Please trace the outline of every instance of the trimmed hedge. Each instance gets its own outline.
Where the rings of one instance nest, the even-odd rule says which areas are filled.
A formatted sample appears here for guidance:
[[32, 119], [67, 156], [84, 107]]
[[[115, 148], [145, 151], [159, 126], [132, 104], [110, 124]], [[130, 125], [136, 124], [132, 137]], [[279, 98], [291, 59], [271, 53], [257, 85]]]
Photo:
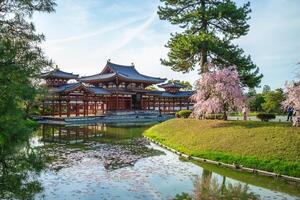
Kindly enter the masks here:
[[277, 118], [276, 117], [276, 115], [271, 113], [260, 113], [255, 116], [262, 121], [268, 122], [269, 120]]
[[192, 111], [190, 110], [183, 110], [176, 112], [176, 117], [179, 118], [187, 118], [191, 115]]

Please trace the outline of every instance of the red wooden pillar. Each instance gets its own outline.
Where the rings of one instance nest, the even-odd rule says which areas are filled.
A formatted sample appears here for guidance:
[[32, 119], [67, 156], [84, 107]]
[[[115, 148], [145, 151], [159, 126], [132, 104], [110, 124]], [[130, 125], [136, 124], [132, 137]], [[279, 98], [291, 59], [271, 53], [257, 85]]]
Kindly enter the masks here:
[[70, 117], [70, 100], [67, 100], [67, 117]]
[[131, 111], [133, 106], [132, 103], [132, 95], [130, 95], [130, 109]]
[[59, 101], [59, 117], [63, 116], [62, 115], [62, 108], [60, 107], [62, 107], [60, 98]]
[[105, 103], [105, 101], [102, 97], [101, 104], [102, 114], [104, 114], [105, 110], [104, 111], [105, 107], [104, 109]]
[[89, 116], [89, 100], [87, 100], [86, 103], [86, 116]]
[[108, 105], [108, 99], [106, 95], [105, 100], [106, 107], [105, 112], [106, 113], [109, 108]]
[[96, 117], [97, 111], [97, 106], [96, 108], [97, 104], [97, 101], [94, 101], [94, 113]]
[[173, 112], [175, 109], [175, 100], [176, 99], [172, 98], [173, 106]]
[[75, 110], [76, 108], [76, 115], [77, 117], [79, 112], [77, 111], [79, 111], [78, 108], [78, 103], [76, 98]]
[[156, 105], [156, 101], [154, 100], [156, 100], [154, 95], [153, 98], [153, 110], [155, 110]]
[[86, 101], [84, 99], [83, 104], [83, 115], [85, 118], [86, 114]]
[[165, 113], [165, 108], [166, 104], [165, 97], [163, 100], [163, 110]]
[[179, 110], [182, 110], [182, 100], [180, 98], [179, 105]]
[[120, 109], [119, 108], [119, 95], [117, 93], [116, 98], [116, 110]]
[[145, 106], [144, 105], [143, 95], [141, 95], [141, 109], [143, 110]]
[[162, 98], [158, 97], [158, 110], [160, 110], [160, 105], [161, 101], [160, 103], [161, 99]]
[[52, 96], [52, 115], [53, 117], [55, 113], [54, 100], [54, 96]]

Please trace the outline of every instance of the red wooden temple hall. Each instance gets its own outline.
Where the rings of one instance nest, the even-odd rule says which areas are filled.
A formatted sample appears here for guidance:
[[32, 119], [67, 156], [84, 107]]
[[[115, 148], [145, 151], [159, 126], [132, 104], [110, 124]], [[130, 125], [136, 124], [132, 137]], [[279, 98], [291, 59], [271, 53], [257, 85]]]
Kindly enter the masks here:
[[57, 68], [40, 76], [45, 80], [49, 92], [42, 100], [42, 109], [43, 115], [62, 116], [79, 116], [100, 115], [111, 112], [118, 111], [145, 110], [160, 110], [164, 113], [172, 112], [183, 109], [190, 109], [192, 105], [189, 99], [193, 92], [191, 91], [181, 91], [184, 86], [178, 83], [169, 83], [158, 85], [163, 91], [156, 90], [156, 91], [145, 89], [149, 86], [164, 83], [166, 79], [147, 76], [138, 72], [133, 64], [129, 66], [114, 64], [109, 60], [102, 71], [98, 74], [82, 77], [78, 75], [61, 71]]

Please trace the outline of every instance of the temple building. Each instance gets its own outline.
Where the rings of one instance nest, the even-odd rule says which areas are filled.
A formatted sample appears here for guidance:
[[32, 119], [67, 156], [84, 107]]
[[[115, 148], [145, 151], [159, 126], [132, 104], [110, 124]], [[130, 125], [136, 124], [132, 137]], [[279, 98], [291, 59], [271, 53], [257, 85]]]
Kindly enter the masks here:
[[[178, 83], [169, 83], [161, 84], [167, 80], [163, 78], [152, 77], [144, 75], [138, 72], [133, 64], [127, 66], [112, 63], [109, 59], [102, 71], [98, 74], [88, 76], [80, 77], [76, 74], [64, 72], [57, 68], [49, 72], [41, 74], [41, 78], [45, 80], [48, 89], [48, 93], [42, 100], [42, 111], [43, 115], [58, 116], [60, 117], [102, 115], [111, 112], [129, 111], [138, 110], [155, 110], [164, 113], [174, 112], [183, 109], [191, 109], [192, 104], [189, 98], [193, 92], [191, 91], [181, 91], [184, 86]], [[164, 91], [156, 90], [150, 90], [146, 88], [152, 86], [157, 84]]]

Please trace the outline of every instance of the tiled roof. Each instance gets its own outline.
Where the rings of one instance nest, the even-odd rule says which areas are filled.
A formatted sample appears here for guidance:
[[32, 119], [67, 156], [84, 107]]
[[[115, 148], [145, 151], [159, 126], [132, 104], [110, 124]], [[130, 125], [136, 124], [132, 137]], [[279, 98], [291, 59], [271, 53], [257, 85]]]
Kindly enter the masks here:
[[161, 83], [165, 81], [166, 79], [159, 78], [147, 76], [139, 73], [135, 68], [134, 65], [128, 66], [111, 63], [112, 62], [108, 61], [106, 67], [110, 67], [115, 73], [123, 78], [136, 81], [142, 81], [156, 83]]
[[75, 75], [75, 74], [62, 71], [57, 68], [53, 70], [42, 74], [39, 76], [42, 78], [49, 78], [51, 77], [56, 78], [71, 79], [77, 79], [78, 77], [78, 75]]
[[50, 88], [49, 91], [53, 93], [58, 93], [63, 92], [65, 91], [74, 89], [82, 85], [80, 84], [82, 83], [69, 83], [71, 84], [66, 84], [58, 86], [59, 87]]
[[94, 93], [95, 94], [97, 94], [108, 95], [112, 93], [106, 89], [97, 87], [86, 87]]
[[72, 83], [68, 84], [62, 85], [58, 87], [52, 88], [49, 91], [52, 93], [60, 93], [68, 91], [76, 90], [78, 88], [82, 86], [83, 87], [89, 91], [94, 94], [103, 95], [107, 95], [111, 94], [111, 92], [103, 88], [95, 87], [89, 87], [85, 86], [81, 83]]
[[165, 88], [183, 88], [187, 87], [179, 83], [175, 82], [170, 82], [172, 83], [167, 83], [159, 85], [158, 86], [158, 87]]
[[153, 95], [163, 97], [168, 97], [175, 98], [182, 97], [182, 98], [186, 97], [190, 97], [194, 92], [195, 91], [180, 91], [176, 93], [171, 93], [163, 91], [148, 91], [150, 92], [146, 92], [146, 94], [151, 95]]
[[[115, 64], [108, 61], [103, 71], [99, 74], [93, 75], [80, 78], [81, 81], [93, 81], [97, 80], [101, 81], [102, 79], [103, 81], [117, 76], [124, 79], [129, 80], [141, 82], [147, 82], [155, 84], [164, 82], [166, 79], [159, 78], [147, 76], [139, 73], [135, 68], [133, 65], [128, 66], [124, 65]], [[110, 68], [112, 72], [108, 73], [104, 72], [106, 71], [104, 70], [108, 68]]]
[[85, 81], [102, 80], [107, 80], [112, 78], [115, 77], [116, 74], [114, 73], [108, 73], [106, 74], [98, 74], [89, 76], [81, 77], [79, 80], [84, 82]]

